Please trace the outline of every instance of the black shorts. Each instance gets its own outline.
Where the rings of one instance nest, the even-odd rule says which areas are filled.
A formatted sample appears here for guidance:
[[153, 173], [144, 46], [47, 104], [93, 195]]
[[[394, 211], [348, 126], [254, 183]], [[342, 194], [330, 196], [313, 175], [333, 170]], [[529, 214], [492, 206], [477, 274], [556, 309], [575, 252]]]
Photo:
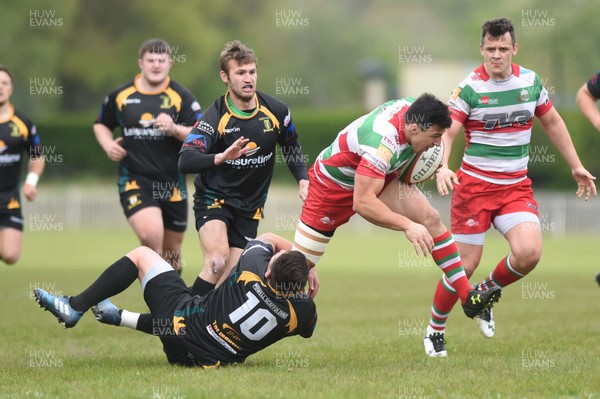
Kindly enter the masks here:
[[174, 326], [173, 319], [176, 310], [184, 303], [192, 299], [192, 295], [187, 286], [176, 271], [170, 270], [157, 275], [149, 280], [144, 289], [144, 299], [149, 308], [153, 318], [153, 335], [159, 336], [163, 345], [163, 349], [170, 364], [191, 367], [199, 365], [184, 345], [178, 334]]
[[186, 193], [179, 191], [178, 196], [174, 196], [168, 185], [164, 183], [147, 181], [138, 178], [136, 179], [119, 179], [119, 183], [120, 201], [125, 215], [128, 219], [138, 211], [147, 207], [159, 207], [161, 210], [164, 228], [170, 230], [177, 232], [183, 232], [187, 229], [188, 207]]
[[23, 231], [24, 222], [23, 218], [22, 209], [20, 205], [20, 197], [18, 187], [15, 187], [10, 189], [0, 191], [0, 229], [8, 227]]
[[226, 223], [229, 247], [241, 248], [245, 248], [249, 241], [256, 238], [258, 228], [259, 220], [251, 218], [239, 212], [234, 208], [224, 204], [218, 206], [208, 205], [195, 200], [194, 205], [194, 210], [196, 221], [196, 230], [198, 230], [207, 222], [211, 220], [220, 220]]

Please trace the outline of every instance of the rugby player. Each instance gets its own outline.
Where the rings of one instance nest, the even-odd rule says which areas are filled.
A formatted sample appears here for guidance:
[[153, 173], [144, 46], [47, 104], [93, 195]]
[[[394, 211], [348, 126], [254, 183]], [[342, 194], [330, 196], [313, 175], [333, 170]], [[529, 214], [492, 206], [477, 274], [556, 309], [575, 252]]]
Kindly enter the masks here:
[[247, 357], [286, 337], [297, 335], [307, 338], [312, 336], [317, 321], [316, 306], [312, 300], [305, 292], [309, 270], [306, 258], [299, 251], [290, 251], [292, 243], [276, 235], [267, 233], [248, 243], [241, 255], [238, 263], [226, 283], [204, 296], [194, 296], [180, 277], [166, 261], [148, 247], [138, 247], [107, 268], [91, 286], [78, 295], [72, 297], [55, 296], [40, 288], [34, 289], [34, 294], [41, 307], [51, 312], [67, 328], [73, 328], [88, 309], [100, 302], [93, 310], [99, 321], [117, 323], [122, 316], [113, 309], [102, 305], [103, 300], [123, 291], [139, 278], [145, 300], [155, 320], [152, 334], [160, 337], [164, 351], [170, 364], [191, 367], [211, 368], [234, 363], [243, 363]]
[[37, 193], [36, 186], [45, 166], [45, 160], [36, 127], [30, 119], [20, 111], [16, 110], [10, 100], [13, 90], [13, 77], [11, 73], [6, 67], [0, 66], [0, 260], [8, 265], [16, 264], [20, 256], [23, 243], [23, 231], [24, 225], [19, 188], [21, 166], [25, 153], [28, 159], [28, 173], [23, 185], [22, 193], [29, 202], [35, 200]]
[[[533, 119], [536, 115], [543, 129], [569, 166], [577, 187], [576, 195], [587, 200], [591, 195], [596, 196], [595, 178], [583, 167], [564, 122], [554, 107], [540, 78], [535, 72], [513, 63], [512, 58], [519, 50], [511, 20], [500, 18], [483, 23], [480, 46], [483, 64], [474, 70], [453, 92], [448, 102], [453, 122], [443, 139], [445, 151], [442, 167], [438, 170], [436, 180], [439, 193], [446, 196], [452, 189], [451, 226], [467, 275], [471, 276], [481, 261], [486, 231], [493, 225], [509, 241], [510, 253], [501, 259], [490, 274], [475, 287], [481, 290], [502, 288], [519, 280], [532, 271], [540, 260], [542, 249], [542, 236], [540, 226], [538, 205], [534, 197], [527, 169]], [[443, 275], [435, 291], [429, 323], [423, 341], [427, 356], [447, 356], [444, 336], [446, 323], [457, 298], [456, 291]], [[448, 162], [453, 142], [460, 129], [464, 129], [467, 142], [460, 169], [455, 173], [449, 169]], [[484, 336], [490, 338], [494, 335], [495, 322], [491, 306], [478, 316], [477, 323]]]
[[[141, 72], [131, 81], [118, 87], [107, 96], [94, 125], [94, 132], [98, 142], [111, 160], [119, 163], [118, 184], [121, 205], [129, 223], [142, 245], [148, 246], [165, 258], [177, 271], [181, 272], [181, 245], [186, 227], [188, 210], [185, 177], [177, 168], [178, 154], [182, 143], [200, 115], [200, 106], [193, 96], [187, 89], [170, 78], [169, 73], [173, 63], [168, 43], [160, 39], [152, 39], [144, 42], [139, 51], [138, 65]], [[114, 137], [113, 130], [118, 127], [122, 128], [120, 136]]]

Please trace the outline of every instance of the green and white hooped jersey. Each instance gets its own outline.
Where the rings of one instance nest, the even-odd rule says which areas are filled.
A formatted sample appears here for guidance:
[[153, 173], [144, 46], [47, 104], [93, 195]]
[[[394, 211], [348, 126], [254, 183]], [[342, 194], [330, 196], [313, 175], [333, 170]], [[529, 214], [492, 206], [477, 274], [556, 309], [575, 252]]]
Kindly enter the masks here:
[[512, 75], [505, 80], [499, 81], [492, 80], [482, 65], [476, 69], [453, 91], [449, 104], [452, 118], [463, 125], [466, 137], [466, 146], [461, 167], [462, 171], [470, 175], [489, 182], [506, 185], [516, 183], [527, 178], [527, 167], [529, 159], [529, 147], [534, 116], [541, 117], [553, 107], [547, 93], [537, 73], [512, 63]]
[[339, 133], [333, 143], [322, 151], [313, 165], [313, 169], [318, 179], [330, 181], [342, 188], [348, 190], [353, 190], [355, 173], [375, 178], [384, 178], [398, 169], [409, 160], [414, 152], [411, 146], [407, 143], [404, 128], [404, 113], [415, 100], [413, 97], [386, 102], [368, 114], [361, 117], [352, 122]]

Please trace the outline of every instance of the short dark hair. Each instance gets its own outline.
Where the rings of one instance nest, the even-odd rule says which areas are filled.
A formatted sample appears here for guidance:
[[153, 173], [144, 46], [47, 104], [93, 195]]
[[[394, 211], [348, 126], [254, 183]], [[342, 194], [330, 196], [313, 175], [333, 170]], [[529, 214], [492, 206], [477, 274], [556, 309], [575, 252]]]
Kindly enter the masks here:
[[488, 35], [493, 38], [496, 38], [502, 36], [506, 33], [510, 33], [511, 38], [513, 47], [514, 47], [516, 43], [516, 39], [515, 30], [511, 20], [506, 18], [497, 18], [499, 19], [489, 20], [484, 23], [481, 28], [482, 29], [481, 40], [481, 45], [483, 45], [485, 37]]
[[146, 53], [157, 54], [166, 54], [171, 56], [171, 48], [165, 40], [161, 39], [150, 39], [142, 44], [139, 50], [139, 58], [142, 59]]
[[11, 83], [14, 83], [14, 79], [12, 74], [8, 68], [2, 65], [0, 65], [0, 71], [2, 71], [4, 72], [10, 77]]
[[244, 65], [252, 63], [258, 64], [258, 61], [253, 49], [249, 48], [238, 40], [234, 40], [225, 44], [225, 45], [220, 55], [220, 67], [221, 71], [228, 73], [228, 63], [232, 60], [236, 60], [240, 65]]
[[302, 291], [305, 287], [308, 281], [309, 269], [305, 255], [298, 251], [294, 250], [283, 253], [274, 260], [272, 265], [269, 279], [270, 283], [276, 290], [286, 294], [292, 294]]
[[417, 123], [420, 130], [428, 130], [434, 124], [446, 129], [450, 127], [452, 123], [448, 106], [438, 99], [433, 95], [428, 93], [424, 93], [416, 99], [408, 109], [404, 115], [404, 120], [405, 124], [412, 123]]

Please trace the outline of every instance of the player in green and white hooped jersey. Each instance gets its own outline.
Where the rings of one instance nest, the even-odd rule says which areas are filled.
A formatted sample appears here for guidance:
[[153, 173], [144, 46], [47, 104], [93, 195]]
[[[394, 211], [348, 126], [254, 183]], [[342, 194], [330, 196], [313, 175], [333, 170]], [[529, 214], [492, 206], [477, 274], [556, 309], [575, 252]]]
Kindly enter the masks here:
[[[486, 303], [499, 297], [499, 292], [482, 293], [472, 290], [462, 267], [462, 263], [452, 236], [441, 221], [438, 213], [416, 186], [400, 183], [396, 171], [411, 158], [414, 153], [439, 144], [443, 133], [452, 122], [446, 105], [431, 95], [425, 94], [416, 99], [405, 99], [389, 101], [368, 114], [357, 119], [341, 131], [330, 146], [323, 150], [309, 171], [310, 183], [294, 239], [294, 248], [304, 253], [309, 261], [316, 265], [337, 228], [347, 222], [353, 214], [357, 213], [373, 224], [397, 231], [402, 231], [413, 245], [417, 255], [431, 253], [434, 260], [443, 271], [459, 294], [467, 317], [473, 317], [481, 311]], [[310, 296], [316, 295], [319, 283], [316, 268], [312, 268], [309, 278]]]
[[[583, 166], [579, 159], [565, 124], [551, 103], [538, 75], [532, 71], [512, 63], [512, 57], [518, 53], [513, 24], [505, 18], [485, 22], [482, 28], [480, 52], [484, 60], [454, 91], [449, 102], [453, 123], [443, 139], [445, 148], [444, 161], [437, 173], [437, 186], [441, 195], [447, 195], [452, 189], [452, 228], [467, 275], [471, 275], [481, 260], [485, 235], [492, 223], [508, 240], [511, 252], [500, 261], [490, 275], [479, 283], [480, 288], [503, 287], [520, 279], [533, 270], [541, 258], [542, 239], [537, 204], [534, 198], [527, 172], [533, 116], [537, 116], [544, 130], [570, 167], [578, 188], [576, 195], [588, 199], [590, 195], [596, 196], [595, 178]], [[443, 276], [435, 292], [429, 325], [424, 340], [426, 353], [430, 356], [445, 356], [444, 334], [446, 321], [458, 296]], [[466, 146], [460, 170], [456, 174], [447, 167], [453, 141], [462, 127], [465, 131]], [[494, 320], [490, 309], [479, 316], [478, 323], [486, 338], [494, 334]]]

